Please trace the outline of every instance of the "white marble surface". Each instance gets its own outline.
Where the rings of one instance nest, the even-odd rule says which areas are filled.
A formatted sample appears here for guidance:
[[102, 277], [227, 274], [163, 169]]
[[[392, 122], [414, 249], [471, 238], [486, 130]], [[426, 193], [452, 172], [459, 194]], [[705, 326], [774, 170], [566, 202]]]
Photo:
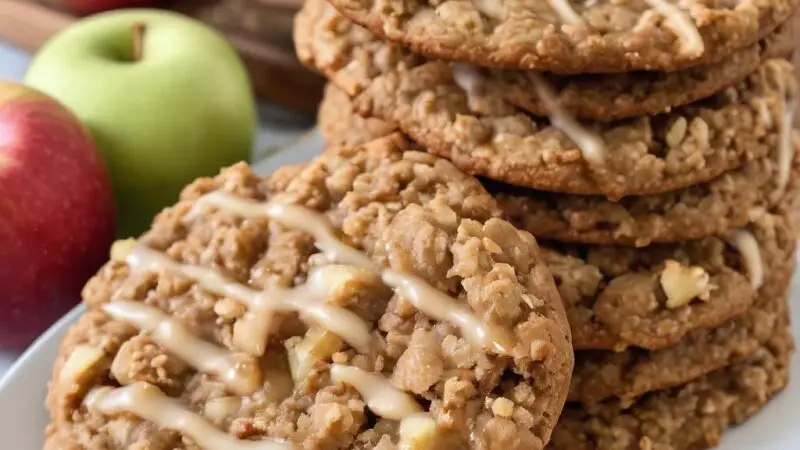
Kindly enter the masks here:
[[[307, 131], [313, 124], [310, 120], [268, 104], [260, 104], [259, 108], [260, 124], [253, 152], [253, 160], [257, 161], [279, 148], [297, 140], [299, 136]], [[0, 79], [21, 80], [30, 61], [30, 56], [0, 39]], [[0, 351], [0, 379], [20, 353]]]

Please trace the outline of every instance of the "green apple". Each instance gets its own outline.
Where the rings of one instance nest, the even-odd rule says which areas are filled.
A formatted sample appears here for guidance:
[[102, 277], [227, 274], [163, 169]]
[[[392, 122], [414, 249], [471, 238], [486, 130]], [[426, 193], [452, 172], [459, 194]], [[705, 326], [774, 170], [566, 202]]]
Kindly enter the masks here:
[[118, 216], [118, 235], [129, 236], [141, 233], [160, 209], [175, 202], [181, 188], [195, 178], [215, 174], [220, 167], [248, 159], [255, 133], [256, 113], [250, 80], [242, 62], [230, 44], [214, 30], [192, 19], [170, 12], [134, 9], [101, 14], [78, 22], [55, 36], [38, 52], [26, 76], [26, 82], [57, 99], [73, 111], [89, 128], [109, 168], [115, 193]]

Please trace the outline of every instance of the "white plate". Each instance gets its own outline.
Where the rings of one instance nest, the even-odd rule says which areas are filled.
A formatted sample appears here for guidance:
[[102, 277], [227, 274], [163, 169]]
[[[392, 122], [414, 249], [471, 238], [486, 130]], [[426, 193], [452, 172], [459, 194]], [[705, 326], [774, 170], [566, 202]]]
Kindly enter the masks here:
[[[43, 444], [42, 433], [48, 421], [43, 405], [52, 362], [56, 356], [60, 340], [70, 325], [75, 323], [83, 308], [78, 307], [62, 319], [40, 338], [19, 360], [0, 382], [0, 437], [3, 443], [0, 448], [14, 450], [39, 450]], [[794, 370], [790, 386], [763, 410], [744, 425], [727, 433], [719, 450], [800, 450], [800, 429], [797, 418], [798, 407], [800, 400], [800, 355], [795, 354], [793, 360]], [[321, 150], [321, 141], [319, 135], [315, 133], [298, 141], [293, 145], [255, 165], [256, 170], [262, 173], [268, 173], [283, 165], [306, 161]], [[793, 318], [800, 310], [800, 274], [793, 278], [793, 294], [792, 298]], [[800, 321], [794, 320], [794, 336], [800, 336]]]

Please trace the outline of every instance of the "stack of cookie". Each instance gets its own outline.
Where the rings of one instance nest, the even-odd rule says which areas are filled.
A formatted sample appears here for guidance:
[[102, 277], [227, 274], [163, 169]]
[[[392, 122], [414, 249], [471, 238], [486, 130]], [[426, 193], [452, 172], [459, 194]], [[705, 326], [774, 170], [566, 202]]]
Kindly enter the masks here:
[[459, 168], [480, 178], [516, 225], [533, 233], [540, 241], [566, 307], [577, 359], [567, 406], [549, 444], [552, 449], [695, 449], [716, 445], [726, 427], [745, 420], [786, 384], [792, 342], [788, 326], [787, 289], [795, 266], [795, 211], [800, 163], [792, 127], [797, 86], [789, 57], [795, 47], [790, 18], [797, 1], [671, 2], [665, 0], [519, 1], [447, 0], [443, 1], [307, 0], [295, 23], [295, 44], [301, 60], [330, 79], [318, 122], [328, 146], [355, 145], [399, 129], [425, 150], [451, 160]]

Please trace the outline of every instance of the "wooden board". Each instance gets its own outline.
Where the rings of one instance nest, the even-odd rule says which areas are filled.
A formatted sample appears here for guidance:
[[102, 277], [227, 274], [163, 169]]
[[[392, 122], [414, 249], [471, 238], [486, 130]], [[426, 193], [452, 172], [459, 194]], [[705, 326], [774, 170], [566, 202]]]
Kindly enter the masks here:
[[[242, 56], [249, 71], [257, 94], [261, 98], [304, 113], [313, 114], [320, 99], [324, 80], [300, 64], [295, 55], [291, 36], [292, 18], [301, 0], [179, 0], [169, 4], [169, 8], [197, 18], [221, 31], [233, 44]], [[0, 0], [0, 38], [33, 53], [51, 36], [79, 18], [58, 8], [56, 0]]]

